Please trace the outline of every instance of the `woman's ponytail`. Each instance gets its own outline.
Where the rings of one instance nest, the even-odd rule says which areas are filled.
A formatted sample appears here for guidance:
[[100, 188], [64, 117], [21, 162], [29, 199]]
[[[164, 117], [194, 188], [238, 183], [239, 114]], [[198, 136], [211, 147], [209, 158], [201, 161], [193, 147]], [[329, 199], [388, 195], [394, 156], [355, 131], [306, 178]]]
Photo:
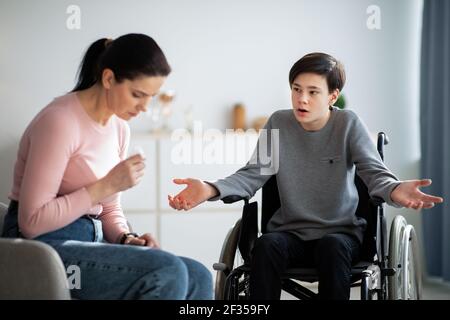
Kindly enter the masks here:
[[131, 80], [143, 76], [166, 76], [172, 71], [163, 52], [157, 43], [150, 37], [144, 34], [135, 34], [131, 33], [119, 37], [114, 40], [103, 38], [94, 42], [87, 50], [79, 68], [77, 84], [72, 92], [88, 89], [97, 83], [101, 81], [102, 73], [106, 68], [110, 69], [114, 74], [115, 80], [119, 83], [126, 79]]
[[99, 61], [106, 48], [111, 41], [111, 39], [103, 38], [93, 42], [87, 50], [81, 63], [79, 67], [78, 74], [78, 79], [76, 84], [72, 92], [83, 90], [91, 87], [98, 81], [99, 65]]

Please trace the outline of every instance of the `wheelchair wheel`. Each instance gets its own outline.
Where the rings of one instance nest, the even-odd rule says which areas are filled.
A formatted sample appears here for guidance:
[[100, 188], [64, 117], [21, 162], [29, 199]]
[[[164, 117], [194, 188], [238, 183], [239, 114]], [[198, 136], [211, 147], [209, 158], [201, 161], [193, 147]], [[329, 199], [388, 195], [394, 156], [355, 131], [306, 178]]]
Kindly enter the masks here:
[[230, 229], [225, 238], [222, 248], [220, 256], [219, 263], [215, 263], [213, 267], [217, 272], [215, 284], [215, 300], [223, 300], [224, 296], [226, 279], [230, 272], [236, 267], [243, 264], [242, 260], [240, 256], [239, 251], [237, 247], [239, 238], [239, 233], [241, 226], [241, 220], [239, 219], [236, 223], [233, 228]]
[[403, 300], [416, 300], [421, 299], [422, 283], [422, 278], [418, 243], [415, 231], [412, 225], [408, 224], [403, 216], [396, 216], [393, 222], [390, 230], [389, 249], [389, 257], [388, 259], [390, 268], [395, 268], [396, 272], [393, 276], [388, 278], [389, 299], [394, 300], [402, 299]]

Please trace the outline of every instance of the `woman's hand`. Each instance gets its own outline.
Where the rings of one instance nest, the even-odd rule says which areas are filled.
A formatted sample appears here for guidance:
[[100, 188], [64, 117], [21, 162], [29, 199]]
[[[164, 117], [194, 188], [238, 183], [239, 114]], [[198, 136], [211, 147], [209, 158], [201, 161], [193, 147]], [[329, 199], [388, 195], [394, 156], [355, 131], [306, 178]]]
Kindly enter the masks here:
[[419, 190], [419, 187], [423, 187], [428, 186], [432, 183], [430, 179], [423, 179], [421, 180], [410, 180], [404, 181], [393, 190], [391, 194], [391, 198], [394, 202], [407, 208], [412, 208], [418, 210], [425, 208], [425, 209], [433, 207], [435, 203], [443, 203], [443, 198], [430, 195], [424, 193]]
[[140, 182], [144, 174], [145, 162], [145, 158], [140, 154], [136, 154], [121, 162], [114, 167], [103, 179], [117, 192], [123, 191], [128, 189], [134, 186]]
[[128, 189], [134, 186], [140, 182], [144, 174], [145, 162], [144, 164], [145, 159], [142, 155], [138, 154], [128, 158], [128, 159], [122, 161], [109, 171], [107, 175], [101, 179], [86, 188], [91, 198], [93, 206], [97, 204], [102, 200], [114, 194]]
[[127, 245], [131, 245], [144, 246], [152, 248], [160, 249], [160, 246], [157, 240], [150, 233], [146, 233], [138, 237], [136, 237], [131, 235], [126, 238], [125, 239], [123, 243], [123, 244]]
[[174, 197], [168, 194], [169, 205], [173, 208], [177, 210], [188, 210], [193, 208], [197, 206], [203, 202], [217, 195], [218, 191], [215, 187], [209, 184], [197, 179], [187, 178], [189, 179], [174, 179], [173, 182], [180, 185], [186, 185], [188, 186]]

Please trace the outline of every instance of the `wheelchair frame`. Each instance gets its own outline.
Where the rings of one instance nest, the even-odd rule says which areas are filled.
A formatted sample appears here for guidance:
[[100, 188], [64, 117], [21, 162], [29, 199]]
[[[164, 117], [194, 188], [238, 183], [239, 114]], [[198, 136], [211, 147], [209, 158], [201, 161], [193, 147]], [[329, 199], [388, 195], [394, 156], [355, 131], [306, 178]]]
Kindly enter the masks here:
[[[422, 299], [422, 277], [418, 243], [415, 231], [412, 225], [408, 224], [403, 216], [397, 215], [394, 219], [390, 228], [389, 247], [387, 247], [387, 233], [383, 200], [379, 198], [369, 199], [367, 194], [367, 199], [375, 213], [374, 221], [368, 223], [366, 233], [369, 240], [363, 242], [363, 253], [368, 261], [362, 261], [352, 267], [352, 287], [361, 286], [361, 300], [373, 300], [375, 293], [378, 300]], [[250, 252], [258, 236], [257, 209], [257, 202], [250, 203], [249, 199], [236, 196], [230, 196], [221, 200], [225, 203], [232, 203], [243, 199], [245, 203], [242, 216], [228, 233], [223, 244], [219, 262], [214, 264], [213, 268], [217, 271], [215, 287], [215, 298], [219, 300], [237, 300], [249, 298]], [[305, 282], [315, 282], [319, 280], [315, 268], [293, 268], [287, 270], [282, 278], [282, 289], [298, 298], [307, 300], [316, 299], [318, 294], [300, 284], [297, 280]], [[378, 133], [377, 148], [383, 162], [384, 158], [383, 146], [388, 144], [388, 139], [384, 132]], [[261, 231], [265, 233], [265, 228], [272, 213], [266, 214], [262, 204]], [[355, 180], [361, 198], [361, 190], [358, 184], [360, 179], [356, 175]], [[273, 204], [270, 204], [269, 210], [274, 210]], [[357, 213], [362, 202], [360, 197]], [[360, 210], [369, 210], [367, 207]]]

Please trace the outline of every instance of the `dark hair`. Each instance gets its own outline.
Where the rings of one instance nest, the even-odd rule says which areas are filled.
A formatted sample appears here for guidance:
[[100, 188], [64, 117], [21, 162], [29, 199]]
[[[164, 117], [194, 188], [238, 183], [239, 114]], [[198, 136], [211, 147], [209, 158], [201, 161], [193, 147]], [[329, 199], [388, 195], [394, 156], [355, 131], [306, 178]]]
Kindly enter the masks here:
[[304, 56], [293, 65], [289, 73], [289, 83], [291, 87], [297, 75], [304, 73], [315, 73], [326, 77], [329, 93], [338, 88], [340, 92], [344, 86], [346, 79], [344, 67], [342, 63], [330, 55], [323, 53], [311, 53]]
[[156, 42], [149, 36], [142, 34], [126, 34], [114, 40], [103, 38], [96, 41], [90, 45], [85, 54], [78, 71], [78, 79], [73, 92], [89, 88], [101, 80], [102, 73], [105, 68], [111, 69], [114, 73], [115, 78], [119, 83], [125, 79], [132, 80], [141, 76], [166, 76], [172, 71], [163, 52]]

